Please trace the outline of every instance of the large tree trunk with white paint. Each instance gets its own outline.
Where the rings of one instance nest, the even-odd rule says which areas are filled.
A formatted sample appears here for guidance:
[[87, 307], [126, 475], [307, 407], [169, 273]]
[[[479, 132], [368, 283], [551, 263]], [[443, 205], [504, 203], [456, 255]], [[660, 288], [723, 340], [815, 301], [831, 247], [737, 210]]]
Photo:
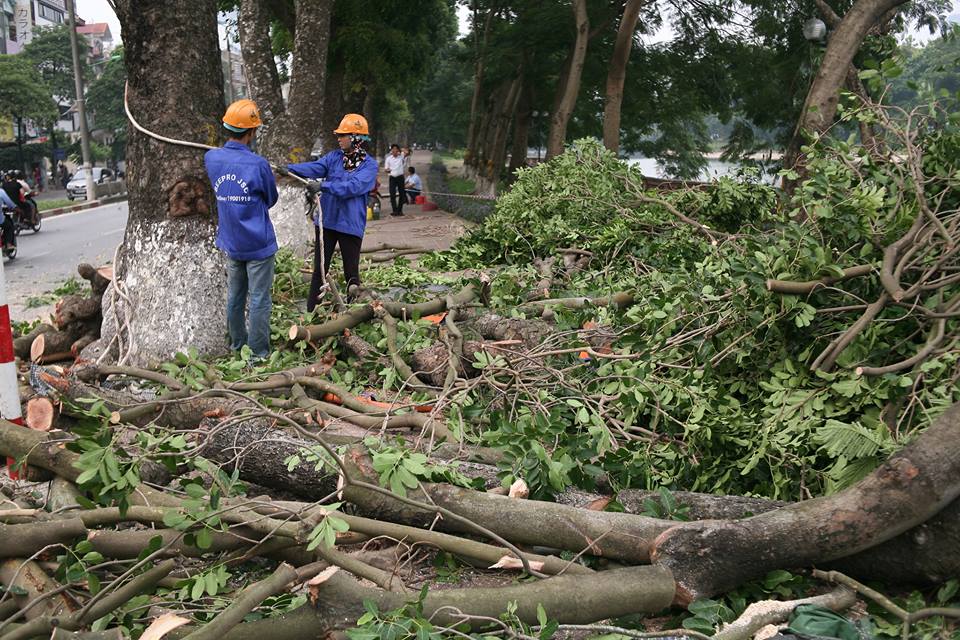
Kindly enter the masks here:
[[[122, 318], [120, 339], [112, 342], [112, 351], [130, 364], [152, 364], [193, 346], [202, 354], [216, 355], [227, 351], [225, 308], [226, 276], [223, 254], [214, 246], [217, 219], [214, 198], [203, 164], [203, 150], [158, 141], [130, 127], [128, 134], [126, 179], [129, 191], [129, 218], [115, 271], [114, 285], [105, 295], [105, 314], [100, 350], [116, 335], [115, 313]], [[116, 9], [125, 37], [129, 108], [137, 120], [149, 130], [168, 137], [218, 144], [219, 123], [224, 104], [216, 21], [216, 0], [172, 0], [162, 3], [140, 3], [129, 0], [116, 0]]]

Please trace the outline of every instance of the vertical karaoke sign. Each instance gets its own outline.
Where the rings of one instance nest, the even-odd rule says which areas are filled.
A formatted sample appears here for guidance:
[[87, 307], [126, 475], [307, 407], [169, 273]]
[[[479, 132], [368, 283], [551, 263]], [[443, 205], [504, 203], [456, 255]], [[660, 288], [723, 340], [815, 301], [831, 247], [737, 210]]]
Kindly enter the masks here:
[[31, 0], [16, 0], [14, 11], [14, 22], [16, 29], [16, 41], [21, 47], [32, 41], [32, 4]]

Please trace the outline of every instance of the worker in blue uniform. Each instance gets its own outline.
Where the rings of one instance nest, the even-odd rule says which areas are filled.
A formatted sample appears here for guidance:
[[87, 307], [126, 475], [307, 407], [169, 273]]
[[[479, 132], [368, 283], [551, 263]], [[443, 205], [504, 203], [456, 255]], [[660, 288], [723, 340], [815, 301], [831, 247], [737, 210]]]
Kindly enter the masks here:
[[[227, 256], [228, 274], [227, 318], [231, 349], [238, 351], [247, 344], [256, 358], [267, 358], [270, 353], [270, 317], [272, 305], [271, 292], [278, 244], [268, 210], [276, 203], [278, 196], [275, 179], [268, 162], [249, 148], [262, 121], [257, 106], [252, 100], [244, 99], [230, 104], [223, 118], [223, 124], [228, 140], [223, 147], [208, 151], [203, 159], [216, 196], [218, 219], [216, 244]], [[245, 312], [249, 296], [249, 323], [245, 322]]]

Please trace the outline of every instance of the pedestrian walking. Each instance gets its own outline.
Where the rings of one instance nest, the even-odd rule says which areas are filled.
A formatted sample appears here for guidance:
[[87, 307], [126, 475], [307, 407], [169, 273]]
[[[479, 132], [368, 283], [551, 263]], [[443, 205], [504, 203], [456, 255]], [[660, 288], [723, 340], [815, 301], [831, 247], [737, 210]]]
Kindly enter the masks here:
[[384, 167], [388, 174], [389, 184], [389, 191], [392, 211], [391, 216], [403, 216], [403, 206], [406, 202], [406, 196], [404, 188], [406, 162], [406, 158], [402, 155], [399, 145], [395, 143], [391, 145], [390, 154], [386, 157]]
[[[231, 350], [238, 351], [247, 344], [257, 359], [264, 359], [270, 355], [270, 316], [272, 305], [271, 293], [278, 245], [268, 210], [276, 203], [278, 196], [275, 179], [267, 161], [249, 149], [261, 121], [257, 105], [247, 98], [233, 103], [227, 108], [222, 121], [228, 139], [223, 147], [208, 151], [203, 159], [216, 196], [218, 223], [216, 244], [227, 256], [228, 285], [227, 300], [227, 318]], [[249, 323], [244, 317], [249, 297]]]
[[[335, 132], [340, 147], [315, 161], [287, 165], [286, 169], [278, 169], [280, 175], [289, 172], [305, 178], [324, 180], [320, 188], [320, 214], [315, 219], [315, 245], [313, 274], [307, 302], [308, 311], [314, 310], [336, 246], [340, 247], [348, 295], [351, 299], [360, 283], [359, 264], [361, 247], [366, 225], [368, 196], [375, 187], [379, 167], [377, 161], [368, 154], [369, 128], [366, 119], [361, 114], [346, 114]], [[322, 243], [323, 255], [319, 254]]]

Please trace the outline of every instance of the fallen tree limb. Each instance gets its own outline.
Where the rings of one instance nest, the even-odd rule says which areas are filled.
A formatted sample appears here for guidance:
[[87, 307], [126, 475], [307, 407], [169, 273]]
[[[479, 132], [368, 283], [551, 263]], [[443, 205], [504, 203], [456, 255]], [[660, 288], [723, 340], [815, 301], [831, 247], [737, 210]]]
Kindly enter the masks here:
[[186, 636], [187, 640], [215, 640], [242, 621], [247, 614], [258, 606], [267, 598], [282, 592], [298, 577], [296, 569], [286, 563], [282, 563], [270, 577], [246, 587], [234, 598], [229, 606], [208, 623]]
[[528, 301], [520, 305], [519, 308], [534, 307], [540, 308], [551, 307], [561, 307], [573, 309], [580, 309], [591, 307], [611, 306], [622, 309], [632, 305], [635, 299], [633, 293], [619, 292], [607, 296], [587, 297], [568, 297]]
[[[431, 502], [472, 521], [485, 523], [492, 531], [517, 544], [539, 545], [577, 552], [587, 549], [590, 554], [637, 563], [648, 562], [650, 547], [654, 539], [672, 526], [672, 522], [628, 514], [584, 510], [548, 502], [516, 499], [442, 484], [422, 483], [419, 488]], [[342, 495], [366, 512], [380, 517], [417, 526], [429, 526], [436, 516], [433, 512], [411, 507], [361, 488], [347, 485]], [[354, 447], [346, 456], [352, 474], [375, 483], [377, 476], [364, 452]], [[456, 523], [442, 520], [437, 525], [444, 530], [463, 532], [469, 531]]]
[[[67, 614], [77, 609], [76, 604], [70, 596], [63, 593], [64, 589], [59, 585], [34, 561], [21, 558], [11, 558], [0, 562], [0, 582], [12, 596], [21, 613], [28, 621], [44, 615], [54, 616]], [[22, 590], [18, 594], [17, 589]]]
[[[290, 340], [304, 340], [312, 342], [339, 334], [373, 318], [375, 314], [371, 303], [360, 307], [356, 307], [341, 315], [322, 324], [303, 326], [293, 325], [287, 333]], [[445, 298], [440, 298], [426, 302], [413, 304], [381, 301], [382, 306], [392, 317], [406, 319], [416, 316], [420, 317], [445, 311], [447, 302]], [[458, 306], [469, 302], [475, 298], [477, 294], [476, 287], [470, 283], [453, 297]]]
[[773, 569], [809, 566], [848, 556], [880, 544], [929, 519], [960, 495], [960, 459], [956, 445], [960, 438], [960, 405], [954, 405], [915, 439], [860, 482], [837, 494], [795, 504], [739, 521], [714, 521], [683, 523], [663, 532], [653, 544], [651, 559], [672, 569], [678, 584], [677, 600], [682, 604], [724, 592]]
[[859, 265], [843, 269], [841, 276], [828, 276], [812, 281], [788, 281], [772, 279], [766, 280], [766, 288], [773, 292], [792, 295], [803, 295], [811, 293], [819, 288], [829, 286], [842, 281], [870, 274], [875, 268], [871, 265]]
[[4, 640], [24, 640], [38, 636], [49, 636], [55, 627], [70, 631], [76, 631], [111, 612], [135, 596], [152, 590], [159, 581], [173, 570], [175, 565], [172, 560], [168, 560], [132, 578], [129, 582], [103, 597], [100, 601], [85, 609], [65, 616], [41, 616], [19, 627], [15, 630], [3, 636]]
[[[584, 623], [636, 613], [658, 612], [669, 605], [673, 590], [673, 582], [668, 571], [658, 567], [643, 566], [608, 571], [588, 576], [561, 576], [539, 581], [492, 588], [473, 588], [430, 591], [423, 602], [423, 616], [437, 625], [453, 624], [461, 620], [460, 613], [497, 619], [504, 611], [507, 602], [516, 602], [516, 617], [529, 624], [536, 624], [538, 605], [543, 607], [549, 617], [563, 623]], [[409, 596], [363, 587], [341, 571], [315, 587], [316, 606], [305, 606], [275, 618], [243, 623], [222, 636], [222, 640], [261, 640], [268, 637], [274, 640], [312, 640], [329, 632], [351, 627], [364, 610], [362, 604], [366, 599], [375, 603], [381, 611], [400, 608], [409, 601]], [[168, 638], [182, 638], [184, 634], [173, 631]]]

